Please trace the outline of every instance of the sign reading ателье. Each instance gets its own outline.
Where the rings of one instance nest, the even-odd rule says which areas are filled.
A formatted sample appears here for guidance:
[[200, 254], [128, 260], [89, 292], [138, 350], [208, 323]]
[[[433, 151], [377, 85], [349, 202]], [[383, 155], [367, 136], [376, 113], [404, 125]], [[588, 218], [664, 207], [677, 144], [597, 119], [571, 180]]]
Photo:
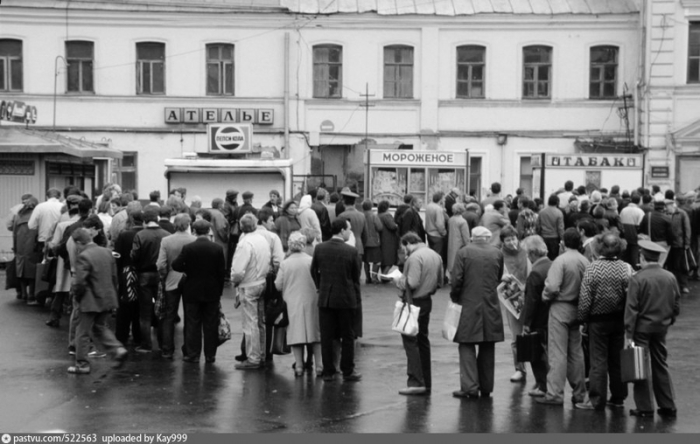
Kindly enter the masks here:
[[565, 154], [561, 155], [546, 155], [546, 168], [575, 168], [598, 169], [602, 168], [623, 169], [643, 169], [643, 155], [638, 155], [594, 154]]
[[164, 122], [173, 124], [182, 123], [198, 124], [199, 123], [244, 123], [264, 125], [272, 125], [274, 122], [274, 109], [217, 108], [164, 108]]

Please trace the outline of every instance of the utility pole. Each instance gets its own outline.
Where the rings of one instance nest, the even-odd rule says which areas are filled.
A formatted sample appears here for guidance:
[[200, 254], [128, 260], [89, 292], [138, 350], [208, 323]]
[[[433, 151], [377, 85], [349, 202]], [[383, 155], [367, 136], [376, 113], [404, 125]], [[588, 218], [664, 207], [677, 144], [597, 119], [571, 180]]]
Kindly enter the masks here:
[[369, 108], [376, 105], [369, 103], [369, 97], [374, 97], [374, 94], [370, 95], [368, 91], [368, 83], [366, 83], [366, 89], [365, 94], [361, 94], [360, 96], [365, 98], [364, 104], [359, 105], [365, 108], [365, 136], [364, 140], [365, 144], [365, 155], [369, 157], [368, 148], [368, 124]]

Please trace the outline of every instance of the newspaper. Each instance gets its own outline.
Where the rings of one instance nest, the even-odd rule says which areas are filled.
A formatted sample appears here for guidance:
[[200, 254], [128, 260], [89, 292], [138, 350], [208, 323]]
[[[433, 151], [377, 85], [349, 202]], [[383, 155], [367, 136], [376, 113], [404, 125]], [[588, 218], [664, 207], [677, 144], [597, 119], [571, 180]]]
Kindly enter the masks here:
[[502, 305], [517, 319], [519, 319], [524, 305], [524, 284], [519, 281], [514, 275], [504, 275], [501, 283], [497, 288], [498, 297]]

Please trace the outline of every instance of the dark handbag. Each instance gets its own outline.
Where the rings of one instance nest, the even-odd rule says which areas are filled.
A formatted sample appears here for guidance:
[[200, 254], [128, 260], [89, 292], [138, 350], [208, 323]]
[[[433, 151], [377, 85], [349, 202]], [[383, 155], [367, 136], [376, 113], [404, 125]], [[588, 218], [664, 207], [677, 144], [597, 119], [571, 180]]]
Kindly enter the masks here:
[[278, 355], [285, 355], [291, 353], [291, 347], [287, 343], [286, 332], [287, 334], [287, 327], [275, 326], [273, 328], [273, 337], [272, 337], [270, 353]]
[[538, 361], [542, 358], [544, 350], [542, 346], [543, 340], [543, 333], [536, 331], [533, 332], [516, 336], [516, 344], [517, 362], [529, 362]]
[[42, 262], [36, 265], [35, 284], [34, 291], [36, 300], [38, 301], [40, 305], [44, 305], [46, 299], [50, 296], [50, 292], [51, 288], [48, 281], [43, 280], [42, 276], [46, 273], [46, 269], [49, 268], [50, 264], [46, 262]]
[[56, 258], [47, 258], [46, 261], [47, 266], [43, 268], [43, 271], [41, 277], [42, 280], [51, 284], [56, 282], [57, 270], [57, 262]]
[[19, 281], [17, 277], [16, 268], [16, 259], [14, 258], [6, 263], [6, 278], [5, 289], [7, 290], [19, 287]]
[[644, 381], [647, 380], [650, 374], [650, 358], [648, 349], [644, 347], [635, 346], [632, 344], [631, 346], [623, 349], [620, 356], [621, 363], [621, 379], [623, 383]]
[[266, 287], [263, 296], [265, 311], [265, 324], [268, 326], [272, 326], [285, 327], [289, 325], [289, 322], [286, 303], [283, 299], [281, 292], [277, 290], [274, 283], [275, 279], [275, 274], [269, 273], [266, 278]]

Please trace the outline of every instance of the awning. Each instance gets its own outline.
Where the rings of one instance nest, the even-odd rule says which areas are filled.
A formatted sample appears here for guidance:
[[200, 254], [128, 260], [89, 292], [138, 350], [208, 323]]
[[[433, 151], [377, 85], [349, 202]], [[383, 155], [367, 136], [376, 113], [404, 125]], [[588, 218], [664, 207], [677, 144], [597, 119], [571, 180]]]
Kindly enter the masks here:
[[109, 148], [105, 145], [63, 136], [56, 133], [31, 130], [16, 126], [5, 126], [0, 128], [0, 153], [43, 154], [64, 154], [80, 158], [87, 158], [104, 157], [122, 159], [123, 155], [121, 151]]

